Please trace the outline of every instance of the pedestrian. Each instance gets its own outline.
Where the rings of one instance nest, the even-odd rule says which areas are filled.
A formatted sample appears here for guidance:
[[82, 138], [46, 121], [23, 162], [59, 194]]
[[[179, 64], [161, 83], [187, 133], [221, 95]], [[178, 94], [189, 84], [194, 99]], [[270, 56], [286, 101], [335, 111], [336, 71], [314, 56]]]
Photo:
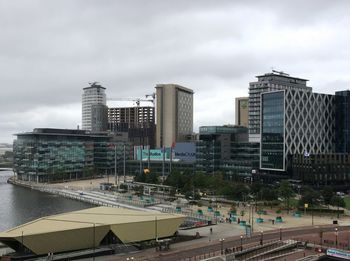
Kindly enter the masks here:
[[213, 234], [213, 230], [214, 229], [210, 228], [210, 234]]

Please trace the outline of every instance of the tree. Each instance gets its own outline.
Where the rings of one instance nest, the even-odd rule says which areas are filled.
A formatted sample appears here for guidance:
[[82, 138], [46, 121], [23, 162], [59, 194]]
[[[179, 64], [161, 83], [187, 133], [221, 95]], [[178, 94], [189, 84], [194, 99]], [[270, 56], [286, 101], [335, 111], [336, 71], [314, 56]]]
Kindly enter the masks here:
[[304, 204], [310, 204], [308, 205], [313, 206], [317, 205], [320, 198], [320, 193], [317, 191], [316, 191], [309, 187], [303, 187], [302, 191], [301, 192], [301, 197], [299, 201], [299, 205], [302, 206], [304, 206]]
[[262, 200], [262, 188], [263, 188], [261, 183], [259, 182], [254, 182], [250, 187], [250, 191], [254, 199], [255, 203], [255, 211], [257, 211], [257, 205], [258, 205], [257, 203], [259, 199]]
[[290, 198], [292, 198], [295, 194], [289, 182], [290, 181], [284, 180], [280, 183], [279, 190], [279, 195], [283, 200], [287, 209], [287, 213], [289, 213], [289, 210]]
[[95, 171], [95, 167], [93, 166], [85, 166], [83, 169], [83, 176], [86, 177], [90, 177], [94, 176]]
[[344, 199], [341, 197], [337, 195], [334, 195], [331, 199], [331, 204], [332, 206], [336, 206], [337, 208], [337, 216], [339, 219], [339, 209], [340, 207], [344, 208], [346, 204], [345, 203]]
[[186, 172], [181, 172], [177, 170], [173, 170], [167, 177], [165, 181], [164, 182], [165, 185], [167, 185], [175, 187], [183, 193], [184, 193], [189, 190], [192, 190], [193, 186], [192, 185], [193, 181], [191, 180], [192, 178], [192, 174], [185, 171]]
[[323, 196], [323, 201], [325, 205], [329, 205], [331, 204], [331, 200], [334, 195], [334, 191], [332, 187], [328, 186], [326, 186], [321, 192], [322, 198]]
[[261, 197], [263, 200], [270, 201], [277, 200], [278, 198], [278, 191], [276, 191], [276, 189], [268, 187], [263, 187], [261, 190]]
[[256, 202], [257, 201], [259, 197], [259, 195], [261, 199], [261, 191], [263, 187], [261, 183], [259, 182], [254, 182], [251, 186], [250, 191], [251, 189], [251, 194], [252, 194]]
[[142, 185], [140, 186], [136, 186], [134, 189], [136, 195], [138, 196], [142, 196], [144, 191], [144, 187]]
[[160, 183], [159, 180], [159, 176], [158, 174], [154, 172], [151, 172], [147, 174], [145, 172], [144, 176], [145, 174], [145, 182], [148, 183], [154, 184], [158, 184]]
[[134, 176], [134, 181], [136, 182], [140, 182], [145, 183], [146, 179], [146, 175], [143, 173], [141, 173]]

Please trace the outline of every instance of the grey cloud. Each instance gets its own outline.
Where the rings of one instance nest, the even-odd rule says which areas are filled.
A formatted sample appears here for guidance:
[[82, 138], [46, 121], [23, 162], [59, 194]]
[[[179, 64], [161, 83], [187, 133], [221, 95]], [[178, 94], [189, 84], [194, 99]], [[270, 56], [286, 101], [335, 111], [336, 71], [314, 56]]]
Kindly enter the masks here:
[[[228, 1], [158, 1], [66, 0], [55, 1], [35, 0], [28, 1], [6, 0], [0, 2], [0, 75], [1, 83], [0, 108], [0, 142], [13, 138], [9, 134], [39, 126], [70, 127], [75, 128], [80, 119], [80, 105], [82, 88], [92, 81], [98, 81], [107, 88], [107, 94], [111, 97], [139, 97], [152, 92], [156, 83], [173, 82], [195, 89], [195, 126], [215, 122], [215, 124], [233, 122], [233, 97], [248, 95], [248, 82], [255, 80], [254, 76], [269, 70], [271, 66], [287, 71], [293, 75], [310, 79], [315, 91], [324, 90], [333, 91], [339, 87], [336, 82], [326, 85], [325, 75], [348, 82], [349, 55], [348, 49], [349, 38], [345, 32], [350, 24], [347, 12], [350, 1], [311, 0], [307, 1]], [[211, 115], [213, 103], [220, 104], [216, 107], [217, 115]], [[74, 103], [74, 114], [67, 112], [66, 107], [72, 108]]]

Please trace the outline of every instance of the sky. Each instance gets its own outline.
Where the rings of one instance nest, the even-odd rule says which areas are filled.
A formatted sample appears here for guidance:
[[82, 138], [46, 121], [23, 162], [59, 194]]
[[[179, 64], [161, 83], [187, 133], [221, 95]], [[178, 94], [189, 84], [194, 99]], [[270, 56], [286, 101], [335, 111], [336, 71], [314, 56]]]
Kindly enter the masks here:
[[[248, 96], [248, 83], [256, 80], [255, 76], [270, 72], [272, 68], [288, 73], [292, 76], [309, 79], [309, 84], [315, 92], [332, 94], [336, 91], [350, 88], [350, 18], [348, 14], [350, 0], [295, 0], [291, 1], [271, 0], [227, 0], [179, 0], [175, 1], [157, 0], [132, 0], [128, 1], [108, 0], [0, 0], [0, 142], [12, 143], [15, 133], [25, 132], [40, 127], [63, 128], [75, 128], [81, 124], [81, 102], [82, 88], [87, 87], [89, 82], [97, 81], [106, 88], [107, 98], [141, 98], [155, 91], [155, 85], [161, 83], [175, 83], [194, 89], [194, 132], [199, 126], [234, 124], [234, 97]], [[121, 104], [109, 100], [108, 105], [117, 106]]]

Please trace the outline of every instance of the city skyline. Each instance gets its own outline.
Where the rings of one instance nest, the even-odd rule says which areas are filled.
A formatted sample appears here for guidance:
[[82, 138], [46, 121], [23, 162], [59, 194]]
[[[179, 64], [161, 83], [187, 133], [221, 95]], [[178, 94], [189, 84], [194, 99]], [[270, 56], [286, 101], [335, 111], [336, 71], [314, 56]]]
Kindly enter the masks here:
[[89, 82], [98, 81], [106, 88], [107, 97], [130, 97], [141, 98], [155, 91], [156, 83], [174, 83], [194, 89], [194, 130], [203, 125], [234, 124], [234, 97], [248, 96], [249, 82], [255, 81], [255, 76], [271, 71], [271, 67], [287, 72], [292, 76], [310, 79], [309, 85], [315, 92], [333, 94], [337, 90], [346, 90], [350, 84], [350, 76], [347, 71], [349, 60], [347, 30], [350, 20], [346, 13], [350, 5], [349, 1], [283, 1], [221, 1], [219, 6], [216, 1], [179, 1], [175, 3], [159, 1], [125, 3], [112, 1], [99, 2], [95, 1], [31, 1], [26, 3], [18, 1], [3, 1], [0, 5], [2, 35], [0, 44], [2, 91], [0, 98], [0, 142], [12, 142], [14, 133], [29, 131], [35, 127], [74, 128], [81, 124], [81, 91]]

